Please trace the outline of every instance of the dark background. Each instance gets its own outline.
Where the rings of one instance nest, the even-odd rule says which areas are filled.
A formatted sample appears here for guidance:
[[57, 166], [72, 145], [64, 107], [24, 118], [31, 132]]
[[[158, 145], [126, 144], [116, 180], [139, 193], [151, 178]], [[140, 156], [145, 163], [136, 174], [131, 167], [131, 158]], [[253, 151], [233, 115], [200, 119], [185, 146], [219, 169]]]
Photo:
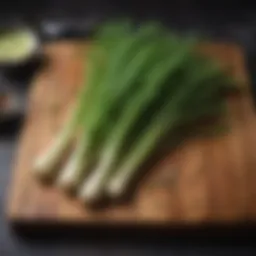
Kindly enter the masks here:
[[[245, 51], [247, 63], [252, 79], [252, 90], [254, 94], [254, 77], [256, 66], [256, 7], [253, 2], [245, 1], [239, 1], [235, 3], [231, 1], [201, 1], [184, 0], [176, 1], [144, 1], [92, 0], [88, 1], [78, 0], [64, 0], [26, 1], [0, 1], [0, 26], [23, 23], [38, 29], [44, 21], [48, 20], [60, 22], [67, 21], [76, 24], [91, 24], [104, 18], [111, 18], [124, 15], [131, 16], [138, 21], [148, 19], [157, 19], [174, 29], [187, 32], [200, 32], [215, 39], [233, 41], [241, 44]], [[84, 238], [82, 233], [78, 241], [69, 234], [68, 239], [58, 239], [48, 235], [42, 235], [28, 238], [15, 233], [5, 220], [4, 210], [13, 158], [17, 144], [17, 131], [13, 130], [13, 122], [6, 127], [7, 133], [0, 133], [0, 256], [25, 255], [127, 255], [250, 255], [256, 255], [256, 249], [254, 237], [255, 229], [247, 230], [233, 229], [224, 235], [223, 229], [215, 231], [210, 230], [196, 237], [195, 233], [182, 230], [182, 236], [177, 237], [173, 231], [169, 238], [161, 231], [155, 231], [154, 238], [141, 237], [138, 231], [134, 231], [137, 235], [135, 240], [132, 234], [125, 236], [121, 230], [115, 237], [111, 238], [111, 227], [101, 230], [94, 231], [90, 228]], [[24, 85], [30, 81], [26, 79], [21, 81]]]

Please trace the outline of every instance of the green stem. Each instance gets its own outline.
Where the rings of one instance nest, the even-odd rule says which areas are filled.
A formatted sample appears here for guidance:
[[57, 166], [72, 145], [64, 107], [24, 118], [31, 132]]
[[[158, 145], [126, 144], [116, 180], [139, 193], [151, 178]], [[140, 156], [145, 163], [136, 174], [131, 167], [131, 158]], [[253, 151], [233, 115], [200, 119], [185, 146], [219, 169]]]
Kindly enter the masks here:
[[191, 48], [191, 44], [187, 44], [185, 50], [185, 51], [178, 52], [171, 60], [164, 59], [157, 67], [153, 67], [151, 74], [146, 76], [145, 85], [141, 86], [140, 90], [125, 107], [122, 113], [121, 118], [115, 126], [103, 147], [102, 154], [100, 155], [99, 162], [96, 167], [91, 173], [91, 174], [81, 187], [81, 198], [91, 200], [98, 197], [103, 190], [105, 183], [111, 174], [113, 166], [118, 158], [120, 149], [127, 134], [136, 120], [138, 119], [142, 109], [146, 108], [151, 101], [157, 94], [161, 87], [159, 84], [163, 83], [170, 74], [175, 72], [180, 63], [186, 59], [187, 53]]

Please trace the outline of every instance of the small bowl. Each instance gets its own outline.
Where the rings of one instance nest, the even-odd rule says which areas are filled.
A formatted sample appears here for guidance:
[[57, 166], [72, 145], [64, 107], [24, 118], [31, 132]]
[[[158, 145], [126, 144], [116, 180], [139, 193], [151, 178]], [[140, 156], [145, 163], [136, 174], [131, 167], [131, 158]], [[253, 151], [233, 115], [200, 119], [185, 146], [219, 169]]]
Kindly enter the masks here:
[[[0, 124], [2, 125], [7, 121], [14, 118], [22, 116], [26, 113], [26, 87], [28, 87], [29, 81], [35, 71], [38, 67], [42, 61], [42, 56], [41, 46], [39, 38], [35, 32], [29, 28], [19, 26], [21, 27], [12, 27], [0, 28], [0, 49], [1, 47], [1, 42], [8, 43], [8, 37], [13, 36], [12, 40], [15, 39], [15, 33], [20, 33], [21, 37], [23, 35], [28, 37], [28, 43], [30, 44], [24, 53], [19, 55], [18, 58], [11, 56], [11, 58], [1, 58], [1, 52], [0, 55], [0, 95], [5, 99], [8, 104], [2, 104], [0, 111]], [[1, 35], [7, 37], [3, 39], [7, 41], [1, 41]], [[17, 47], [19, 47], [19, 39], [17, 42]], [[3, 46], [8, 49], [8, 45]], [[11, 43], [15, 45], [15, 41]]]
[[[35, 32], [28, 28], [18, 27], [20, 28], [10, 28], [0, 29], [0, 68], [8, 68], [18, 66], [25, 63], [29, 61], [36, 56], [40, 54], [41, 49], [38, 37]], [[16, 50], [17, 48], [22, 46], [23, 43], [23, 49], [20, 50], [20, 52], [16, 51], [16, 53], [10, 52]], [[4, 50], [12, 53], [9, 53], [4, 56]], [[1, 47], [5, 48], [1, 54]], [[18, 46], [15, 48], [16, 44]]]

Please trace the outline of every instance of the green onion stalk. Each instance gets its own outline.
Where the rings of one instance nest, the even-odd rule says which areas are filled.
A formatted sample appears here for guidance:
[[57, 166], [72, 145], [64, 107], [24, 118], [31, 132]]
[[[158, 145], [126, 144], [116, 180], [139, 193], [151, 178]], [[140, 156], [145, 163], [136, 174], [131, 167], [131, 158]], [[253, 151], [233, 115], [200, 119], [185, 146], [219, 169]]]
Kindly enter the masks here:
[[[92, 202], [102, 197], [105, 192], [112, 197], [118, 197], [125, 193], [131, 181], [139, 171], [139, 167], [152, 153], [156, 149], [162, 138], [170, 134], [175, 137], [175, 131], [182, 126], [189, 126], [195, 121], [211, 116], [222, 116], [225, 101], [221, 92], [230, 81], [216, 64], [205, 57], [195, 54], [194, 49], [196, 41], [190, 38], [183, 38], [171, 34], [156, 24], [145, 24], [136, 29], [128, 22], [120, 24], [114, 22], [100, 28], [94, 36], [90, 52], [85, 56], [84, 67], [84, 75], [80, 91], [70, 117], [60, 132], [46, 151], [35, 160], [34, 172], [42, 177], [57, 177], [55, 181], [58, 186], [65, 190], [75, 190], [82, 202]], [[66, 152], [69, 153], [62, 169], [57, 168]]]
[[[118, 157], [118, 153], [120, 150], [126, 137], [134, 123], [138, 120], [139, 115], [158, 94], [162, 87], [158, 85], [165, 82], [167, 77], [176, 72], [181, 62], [186, 61], [187, 54], [192, 48], [192, 43], [190, 42], [185, 45], [182, 50], [174, 54], [172, 58], [167, 59], [163, 57], [160, 63], [153, 67], [150, 74], [146, 74], [146, 82], [140, 86], [140, 90], [133, 97], [127, 105], [125, 106], [120, 119], [112, 130], [110, 135], [104, 145], [98, 162], [95, 168], [91, 173], [91, 174], [85, 181], [79, 194], [86, 200], [93, 200], [99, 197], [99, 196], [103, 190], [103, 186], [111, 172], [111, 170]], [[159, 50], [157, 52], [159, 55]]]
[[[119, 100], [122, 95], [129, 94], [129, 90], [131, 90], [131, 84], [135, 86], [134, 82], [133, 82], [144, 68], [145, 64], [150, 57], [150, 52], [155, 45], [151, 43], [141, 50], [136, 56], [131, 58], [131, 51], [136, 51], [137, 47], [145, 43], [145, 37], [149, 31], [147, 29], [144, 37], [140, 35], [140, 38], [132, 37], [129, 40], [126, 38], [119, 44], [114, 56], [110, 57], [110, 61], [109, 68], [106, 73], [106, 77], [102, 77], [102, 82], [98, 85], [99, 90], [95, 94], [93, 103], [88, 107], [90, 111], [85, 119], [82, 131], [85, 135], [85, 139], [79, 141], [78, 144], [82, 144], [74, 152], [71, 156], [66, 166], [59, 176], [57, 183], [66, 190], [72, 190], [77, 186], [78, 186], [82, 176], [84, 176], [88, 165], [90, 156], [88, 152], [92, 143], [93, 139], [94, 130], [104, 124], [105, 118], [108, 111]], [[120, 83], [118, 87], [115, 86], [113, 92], [112, 88], [116, 83]], [[130, 62], [126, 59], [130, 57]], [[125, 66], [119, 64], [123, 62]], [[119, 78], [120, 74], [124, 75]], [[120, 71], [119, 77], [118, 75], [118, 71]], [[122, 68], [124, 71], [122, 74]], [[101, 104], [105, 103], [105, 105]]]
[[[93, 201], [100, 197], [101, 194], [104, 190], [104, 186], [113, 171], [114, 166], [119, 156], [119, 152], [128, 133], [133, 124], [139, 120], [137, 119], [143, 108], [147, 108], [148, 104], [158, 93], [161, 87], [161, 83], [165, 82], [167, 77], [174, 73], [180, 66], [183, 61], [188, 62], [187, 51], [182, 51], [167, 60], [162, 62], [158, 67], [154, 69], [148, 77], [145, 88], [143, 86], [140, 92], [136, 94], [128, 105], [125, 106], [121, 118], [116, 125], [112, 132], [103, 148], [99, 161], [95, 168], [91, 173], [91, 174], [84, 182], [80, 190], [79, 196], [85, 201]], [[189, 90], [194, 88], [192, 85], [202, 84], [204, 80], [215, 76], [219, 70], [214, 67], [214, 69], [207, 68], [205, 74], [201, 73], [197, 77], [194, 73], [194, 68], [189, 80], [190, 88], [184, 90], [189, 94]], [[168, 86], [174, 90], [169, 90], [170, 95], [178, 96], [174, 93], [178, 86]], [[181, 87], [182, 95], [186, 94], [182, 91], [185, 89]], [[171, 107], [175, 101], [170, 101]], [[168, 110], [174, 112], [169, 106]], [[206, 92], [210, 93], [209, 88]], [[191, 49], [189, 46], [186, 50]], [[154, 138], [153, 134], [151, 138]], [[168, 117], [166, 117], [167, 121]]]
[[[57, 136], [50, 144], [48, 148], [36, 159], [33, 170], [37, 175], [44, 177], [53, 176], [57, 170], [56, 166], [60, 161], [72, 140], [77, 136], [77, 131], [85, 116], [85, 112], [90, 109], [91, 101], [96, 92], [99, 91], [94, 81], [100, 77], [99, 75], [106, 58], [104, 50], [109, 50], [109, 46], [111, 39], [116, 38], [122, 33], [123, 37], [128, 31], [128, 23], [123, 23], [118, 25], [108, 24], [100, 29], [100, 32], [96, 34], [94, 45], [90, 47], [90, 52], [85, 55], [84, 69], [81, 90], [78, 96], [75, 107], [64, 125], [64, 127]], [[101, 64], [101, 68], [99, 68], [99, 64]]]
[[[105, 189], [108, 195], [113, 198], [120, 197], [126, 192], [131, 181], [138, 170], [138, 168], [154, 150], [156, 146], [163, 136], [165, 134], [172, 134], [183, 124], [187, 125], [203, 117], [215, 117], [221, 115], [223, 108], [223, 104], [214, 104], [218, 98], [213, 98], [208, 96], [204, 97], [204, 100], [201, 100], [201, 104], [197, 102], [192, 102], [186, 106], [185, 111], [180, 109], [180, 104], [185, 104], [189, 100], [183, 97], [181, 92], [180, 96], [180, 100], [178, 96], [174, 101], [168, 103], [162, 110], [160, 114], [154, 118], [152, 123], [148, 126], [146, 131], [137, 139], [136, 143], [118, 166], [106, 184], [106, 188]], [[205, 103], [205, 107], [202, 109], [202, 103]], [[206, 105], [210, 102], [210, 106]], [[198, 94], [201, 91], [197, 91]], [[195, 95], [191, 95], [192, 98]]]
[[[71, 142], [77, 135], [78, 129], [83, 119], [84, 113], [88, 108], [90, 104], [93, 92], [98, 86], [90, 86], [98, 76], [97, 77], [99, 67], [96, 67], [94, 61], [88, 61], [89, 65], [84, 64], [84, 68], [88, 72], [83, 71], [84, 76], [83, 80], [88, 86], [82, 86], [73, 110], [69, 118], [65, 124], [64, 124], [63, 128], [54, 140], [50, 144], [49, 148], [38, 157], [35, 162], [33, 170], [38, 175], [42, 177], [49, 177], [53, 176], [58, 169], [56, 167], [61, 160], [63, 156]], [[89, 60], [96, 58], [95, 54], [99, 54], [99, 51], [93, 51], [89, 55]]]

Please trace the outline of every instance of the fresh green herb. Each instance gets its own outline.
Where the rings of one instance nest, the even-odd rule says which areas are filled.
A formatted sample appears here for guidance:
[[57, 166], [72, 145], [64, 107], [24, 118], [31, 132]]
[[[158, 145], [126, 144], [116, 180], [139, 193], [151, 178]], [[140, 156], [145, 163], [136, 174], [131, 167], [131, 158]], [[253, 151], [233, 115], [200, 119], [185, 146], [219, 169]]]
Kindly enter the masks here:
[[37, 160], [34, 170], [42, 176], [54, 176], [59, 171], [56, 167], [60, 162], [70, 143], [75, 141], [73, 149], [68, 158], [66, 163], [57, 178], [58, 185], [65, 189], [78, 190], [78, 197], [85, 202], [93, 202], [99, 199], [106, 193], [110, 196], [118, 197], [126, 192], [131, 180], [137, 174], [142, 163], [146, 161], [158, 146], [162, 138], [170, 134], [176, 140], [175, 131], [181, 127], [188, 127], [195, 122], [210, 117], [222, 117], [225, 113], [225, 98], [222, 92], [233, 90], [233, 81], [211, 60], [195, 53], [194, 48], [197, 41], [192, 38], [177, 36], [155, 23], [142, 24], [137, 30], [130, 22], [123, 23], [111, 23], [102, 27], [95, 35], [89, 55], [85, 56], [86, 62], [85, 78], [78, 96], [76, 107], [67, 123], [48, 151]]

